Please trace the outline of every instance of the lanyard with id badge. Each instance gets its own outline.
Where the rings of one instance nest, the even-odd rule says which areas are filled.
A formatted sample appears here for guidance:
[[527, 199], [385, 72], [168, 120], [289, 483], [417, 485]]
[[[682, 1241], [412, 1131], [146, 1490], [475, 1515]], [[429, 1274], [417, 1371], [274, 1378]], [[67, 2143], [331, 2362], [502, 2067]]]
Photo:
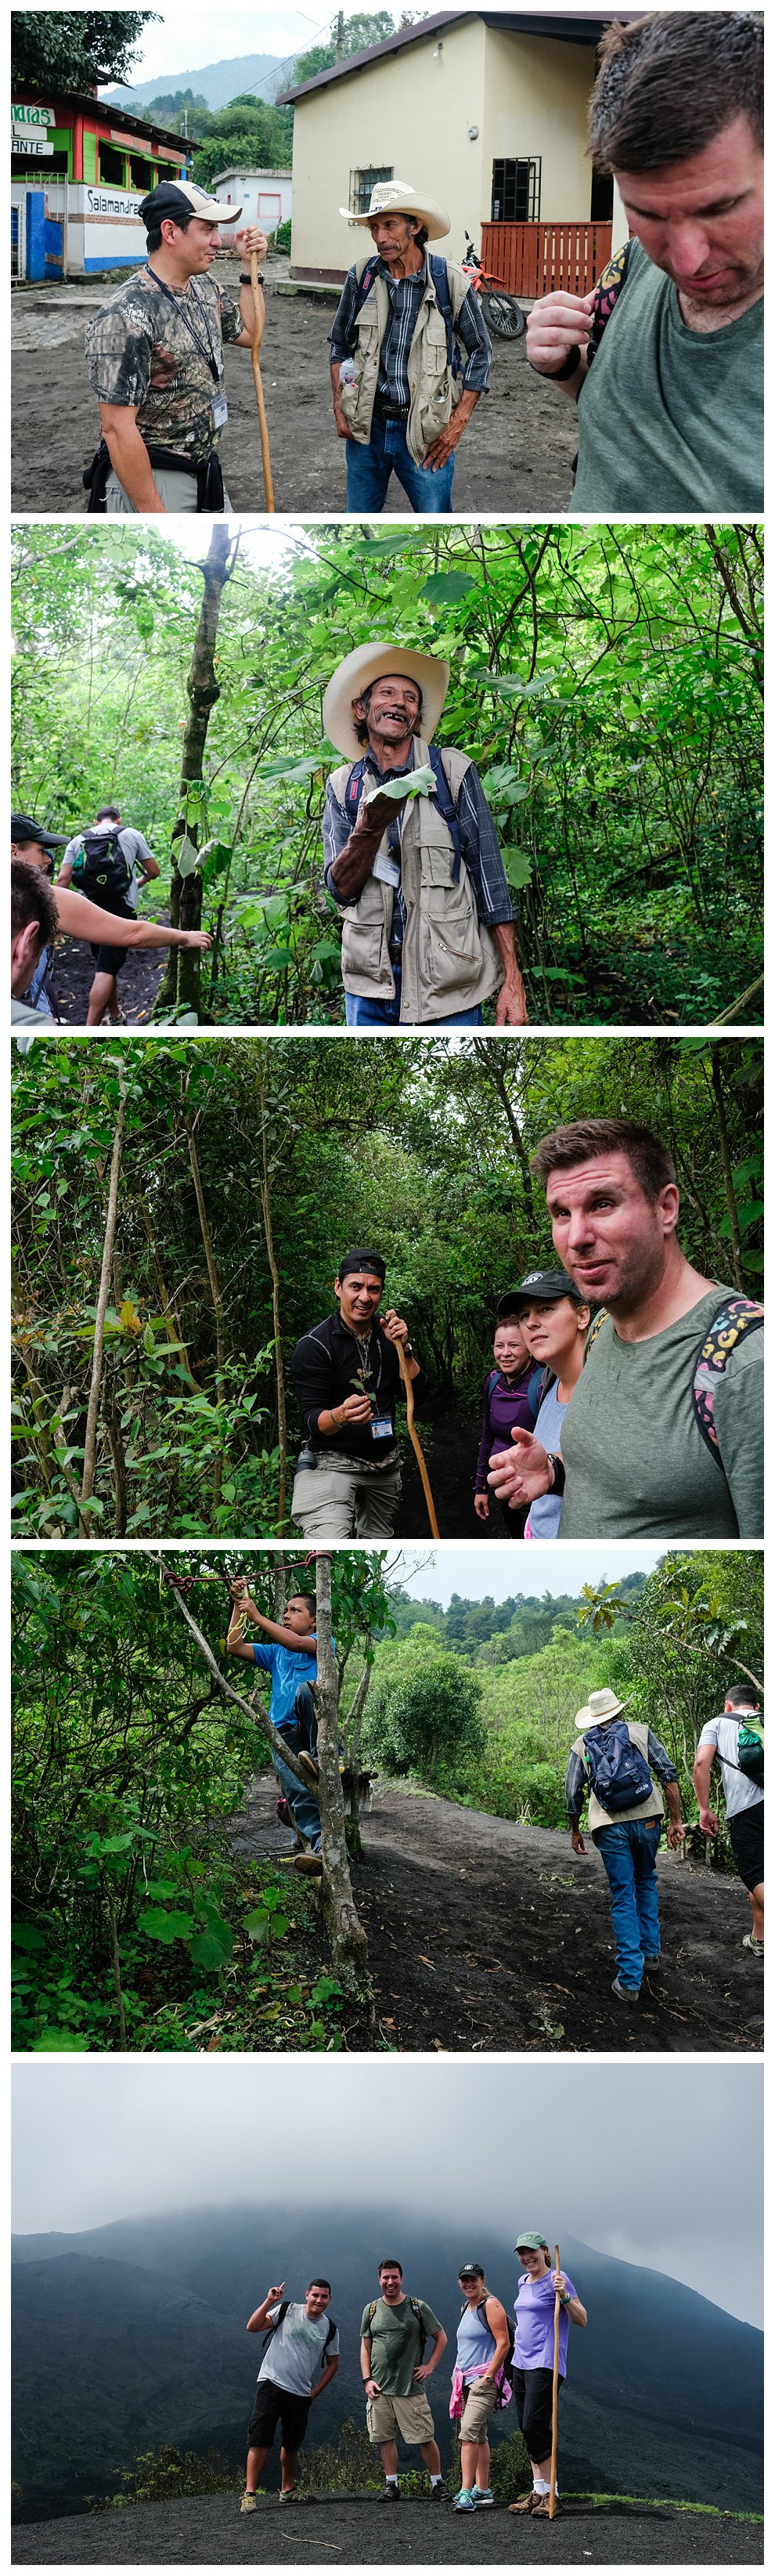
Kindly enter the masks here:
[[[181, 298], [172, 291], [147, 262], [149, 272], [177, 312], [198, 352], [205, 360], [215, 387], [220, 389], [220, 370], [207, 314], [199, 298], [189, 285], [188, 294], [200, 318], [207, 340], [206, 348], [191, 319], [190, 309], [184, 308]], [[219, 432], [226, 424], [228, 417], [228, 404], [222, 392], [218, 389], [211, 402], [213, 426]]]
[[376, 1390], [372, 1392], [370, 1383], [371, 1377], [370, 1351], [368, 1360], [364, 1362], [356, 1377], [356, 1382], [361, 1390], [368, 1398], [372, 1411], [370, 1426], [370, 1436], [374, 1442], [395, 1436], [391, 1414], [386, 1416], [379, 1411], [378, 1392], [381, 1379], [382, 1357], [377, 1341], [378, 1359], [378, 1372]]

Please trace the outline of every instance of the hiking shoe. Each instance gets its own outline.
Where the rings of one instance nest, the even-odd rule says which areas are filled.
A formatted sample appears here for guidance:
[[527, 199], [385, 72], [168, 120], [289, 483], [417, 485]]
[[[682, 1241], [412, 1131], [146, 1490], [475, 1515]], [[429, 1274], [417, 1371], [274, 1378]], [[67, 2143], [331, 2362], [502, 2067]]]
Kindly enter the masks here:
[[305, 1749], [298, 1752], [297, 1757], [298, 1762], [306, 1777], [313, 1785], [317, 1786], [319, 1779], [319, 1765], [312, 1755]]
[[321, 1855], [304, 1851], [294, 1857], [292, 1865], [299, 1873], [319, 1877], [323, 1875], [323, 1864]]
[[508, 2511], [512, 2513], [534, 2513], [542, 2499], [535, 2488], [531, 2488], [527, 2495], [512, 2503], [508, 2507]]
[[400, 2501], [400, 2491], [397, 2482], [386, 2481], [384, 2488], [382, 2492], [382, 2500]]
[[660, 1969], [661, 1965], [661, 1954], [657, 1954], [650, 1956], [644, 1956], [644, 1968], [654, 1971]]
[[477, 2507], [486, 2506], [493, 2506], [495, 2502], [494, 2492], [488, 2489], [483, 2491], [479, 2489], [477, 2484], [472, 2491], [474, 2502]]
[[443, 2480], [439, 2479], [436, 2483], [431, 2485], [430, 2494], [430, 2501], [434, 2502], [447, 2501], [446, 2489]]
[[611, 1986], [611, 1992], [621, 2001], [633, 2006], [638, 2002], [640, 1989], [634, 1989], [624, 1986], [617, 1975]]
[[[536, 2518], [550, 2518], [550, 2500], [548, 2495], [541, 2495], [536, 2501], [534, 2508]], [[555, 2520], [561, 2513], [560, 2499], [557, 2495], [555, 2499], [554, 2516]]]
[[454, 2501], [454, 2509], [462, 2511], [476, 2511], [477, 2499], [474, 2491], [462, 2489]]
[[757, 1938], [751, 1933], [747, 1933], [742, 1939], [742, 1946], [758, 1958], [764, 1959], [764, 1941]]
[[257, 2510], [258, 2497], [255, 2492], [249, 2492], [245, 2491], [242, 2496], [241, 2500], [240, 2509], [241, 2514], [246, 2514]]
[[281, 2488], [279, 2492], [278, 2501], [280, 2505], [285, 2506], [296, 2499], [297, 2493], [296, 2484], [288, 2489]]

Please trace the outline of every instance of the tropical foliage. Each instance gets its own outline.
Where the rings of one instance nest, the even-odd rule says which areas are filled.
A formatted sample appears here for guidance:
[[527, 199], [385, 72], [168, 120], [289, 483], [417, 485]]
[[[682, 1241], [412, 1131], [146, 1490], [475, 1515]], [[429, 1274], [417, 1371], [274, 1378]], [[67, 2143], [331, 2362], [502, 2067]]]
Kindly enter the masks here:
[[[376, 636], [447, 658], [452, 676], [439, 736], [475, 757], [495, 816], [515, 907], [532, 1020], [546, 1023], [710, 1021], [725, 1013], [761, 1019], [762, 544], [754, 527], [397, 527], [388, 533], [342, 524], [246, 533], [232, 549], [220, 606], [204, 766], [188, 797], [204, 916], [216, 939], [193, 990], [198, 1016], [218, 1022], [341, 1022], [340, 918], [322, 883], [321, 813], [334, 751], [323, 735], [321, 697], [334, 668], [351, 649]], [[154, 847], [176, 919], [180, 757], [203, 573], [181, 545], [149, 528], [19, 526], [14, 531], [13, 801], [68, 832], [89, 819], [99, 800], [113, 796]]]

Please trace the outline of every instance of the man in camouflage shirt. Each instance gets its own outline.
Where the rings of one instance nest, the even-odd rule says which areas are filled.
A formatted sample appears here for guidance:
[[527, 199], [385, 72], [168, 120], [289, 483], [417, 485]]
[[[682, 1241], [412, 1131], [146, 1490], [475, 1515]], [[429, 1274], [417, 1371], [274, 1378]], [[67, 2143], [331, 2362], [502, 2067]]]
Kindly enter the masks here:
[[[148, 263], [119, 284], [85, 330], [90, 385], [100, 404], [103, 443], [95, 462], [89, 507], [113, 515], [224, 510], [229, 507], [216, 451], [227, 414], [224, 390], [224, 341], [248, 349], [253, 341], [254, 311], [249, 271], [241, 272], [239, 303], [208, 274], [222, 245], [218, 222], [225, 210], [191, 182], [162, 182], [139, 206], [148, 237]], [[243, 261], [266, 255], [266, 238], [256, 225], [236, 233], [235, 248]], [[242, 209], [228, 207], [228, 223], [236, 221]]]

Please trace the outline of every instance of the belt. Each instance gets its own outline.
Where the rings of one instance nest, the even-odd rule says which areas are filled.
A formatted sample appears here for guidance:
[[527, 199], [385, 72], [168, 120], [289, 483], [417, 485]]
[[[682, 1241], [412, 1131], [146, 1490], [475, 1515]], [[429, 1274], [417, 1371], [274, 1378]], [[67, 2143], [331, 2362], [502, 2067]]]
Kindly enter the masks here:
[[409, 418], [409, 405], [399, 405], [377, 394], [375, 399], [374, 408], [375, 413], [379, 418], [404, 422]]

